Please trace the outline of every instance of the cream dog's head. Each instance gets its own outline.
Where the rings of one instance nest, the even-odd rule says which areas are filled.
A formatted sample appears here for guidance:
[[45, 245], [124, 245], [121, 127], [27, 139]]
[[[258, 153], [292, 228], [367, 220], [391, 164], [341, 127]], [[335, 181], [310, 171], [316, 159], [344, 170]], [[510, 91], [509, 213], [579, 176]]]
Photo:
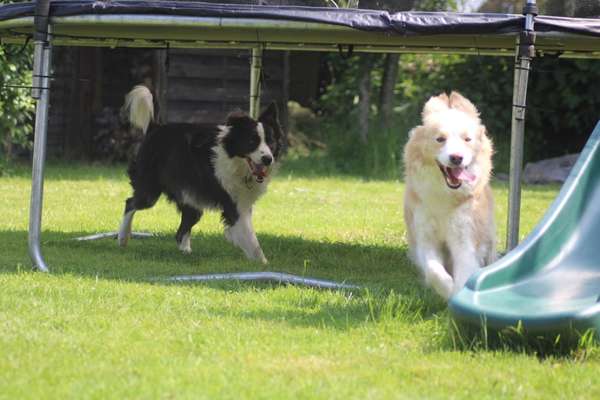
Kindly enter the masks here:
[[405, 150], [405, 163], [408, 169], [410, 165], [417, 166], [437, 165], [440, 172], [440, 178], [444, 180], [448, 188], [455, 190], [460, 188], [469, 191], [487, 184], [491, 170], [492, 143], [487, 136], [485, 127], [481, 122], [477, 109], [471, 102], [457, 92], [452, 92], [449, 96], [444, 93], [429, 99], [425, 105], [422, 114], [422, 125], [418, 126], [411, 131], [410, 138]]

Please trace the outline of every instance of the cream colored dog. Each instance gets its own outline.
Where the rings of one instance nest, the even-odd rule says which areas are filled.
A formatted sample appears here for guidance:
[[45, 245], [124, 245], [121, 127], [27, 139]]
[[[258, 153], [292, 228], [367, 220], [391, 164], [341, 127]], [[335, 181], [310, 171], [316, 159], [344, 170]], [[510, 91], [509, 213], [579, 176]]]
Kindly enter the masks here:
[[494, 261], [496, 254], [496, 246], [493, 199], [489, 181], [492, 165], [492, 144], [486, 133], [485, 126], [481, 123], [477, 109], [471, 102], [455, 91], [449, 96], [445, 93], [429, 99], [422, 112], [422, 124], [411, 130], [409, 140], [404, 149], [405, 178], [406, 186], [404, 205], [404, 215], [411, 258], [422, 272], [426, 283], [431, 286], [446, 299], [463, 287], [467, 280], [477, 269]]

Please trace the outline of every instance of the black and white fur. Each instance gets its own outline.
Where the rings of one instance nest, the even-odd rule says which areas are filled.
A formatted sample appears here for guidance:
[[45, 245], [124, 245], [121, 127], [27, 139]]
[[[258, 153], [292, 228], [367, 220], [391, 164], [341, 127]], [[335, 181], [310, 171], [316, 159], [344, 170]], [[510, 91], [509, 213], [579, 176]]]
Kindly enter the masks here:
[[279, 124], [277, 106], [273, 103], [255, 120], [242, 112], [232, 112], [223, 125], [197, 124], [154, 124], [152, 93], [144, 86], [138, 85], [126, 96], [125, 111], [129, 118], [129, 123], [147, 133], [134, 160], [130, 163], [128, 171], [134, 195], [127, 199], [123, 218], [118, 235], [118, 241], [121, 246], [126, 246], [131, 234], [132, 219], [136, 211], [151, 208], [163, 192], [175, 204], [181, 213], [181, 222], [176, 234], [177, 244], [180, 250], [187, 253], [191, 252], [191, 229], [200, 219], [205, 209], [221, 209], [226, 239], [243, 250], [248, 259], [268, 263], [252, 226], [252, 209], [254, 204], [266, 190], [276, 164], [285, 149], [285, 139]]

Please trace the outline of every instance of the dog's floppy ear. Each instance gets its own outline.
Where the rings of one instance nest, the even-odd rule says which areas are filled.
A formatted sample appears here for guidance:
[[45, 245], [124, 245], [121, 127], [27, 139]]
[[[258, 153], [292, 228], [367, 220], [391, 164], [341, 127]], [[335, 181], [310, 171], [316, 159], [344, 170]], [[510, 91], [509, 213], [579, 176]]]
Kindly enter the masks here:
[[261, 114], [257, 120], [262, 122], [262, 121], [274, 123], [278, 122], [278, 108], [275, 101], [272, 101], [269, 105]]
[[261, 114], [258, 120], [262, 124], [265, 129], [266, 137], [268, 145], [270, 146], [276, 159], [278, 158], [280, 154], [285, 154], [287, 151], [288, 142], [286, 133], [281, 126], [279, 119], [279, 114], [277, 105], [275, 101], [272, 101], [269, 105]]
[[479, 118], [479, 113], [476, 107], [467, 99], [459, 93], [455, 91], [453, 91], [450, 96], [449, 100], [450, 108], [458, 110], [466, 113], [476, 118]]
[[424, 123], [431, 114], [446, 110], [449, 108], [450, 101], [446, 93], [439, 94], [441, 95], [431, 97], [426, 103], [423, 109], [422, 115], [422, 119]]

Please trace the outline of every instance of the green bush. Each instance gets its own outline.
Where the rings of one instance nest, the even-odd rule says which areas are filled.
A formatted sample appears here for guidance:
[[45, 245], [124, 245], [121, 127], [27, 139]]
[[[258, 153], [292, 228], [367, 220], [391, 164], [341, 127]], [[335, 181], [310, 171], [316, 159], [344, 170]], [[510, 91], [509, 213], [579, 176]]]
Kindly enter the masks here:
[[[360, 63], [369, 62], [371, 67], [372, 93], [372, 121], [378, 121], [377, 96], [382, 73], [382, 55], [362, 55], [347, 59], [331, 54], [328, 60], [332, 81], [319, 101], [320, 111], [333, 121], [335, 135], [328, 131], [323, 140], [332, 146], [330, 153], [345, 170], [360, 170], [365, 175], [381, 175], [381, 166], [399, 170], [392, 165], [398, 160], [409, 129], [419, 122], [421, 108], [429, 97], [445, 91], [458, 90], [476, 104], [495, 144], [495, 170], [504, 172], [508, 170], [509, 160], [514, 64], [514, 57], [465, 56], [451, 55], [401, 55], [395, 91], [396, 100], [395, 117], [396, 123], [387, 135], [375, 122], [369, 134], [369, 144], [360, 144], [356, 130], [358, 93], [358, 82]], [[596, 83], [600, 80], [600, 69], [596, 60], [571, 60], [546, 57], [534, 60], [529, 81], [525, 147], [525, 161], [533, 161], [580, 151], [600, 116], [600, 91]], [[389, 153], [394, 157], [385, 162], [380, 159]], [[383, 175], [395, 175], [392, 170]], [[382, 152], [382, 142], [387, 151]]]
[[[401, 177], [401, 165], [402, 151], [406, 136], [386, 129], [382, 127], [376, 127], [370, 130], [368, 143], [364, 144], [359, 138], [356, 125], [351, 119], [326, 119], [322, 127], [327, 133], [326, 138], [328, 157], [338, 173], [356, 175], [367, 178], [380, 179], [397, 179]], [[395, 125], [402, 125], [402, 121], [396, 121]], [[407, 131], [408, 127], [403, 127], [403, 131]], [[375, 126], [376, 120], [371, 124]]]
[[580, 151], [600, 117], [600, 60], [571, 60], [544, 58], [534, 61], [528, 101], [529, 110], [527, 120], [527, 156], [531, 159], [538, 159]]
[[33, 120], [34, 102], [30, 95], [31, 77], [31, 57], [32, 51], [31, 46], [24, 47], [16, 46], [2, 46], [0, 50], [0, 140], [2, 144], [0, 151], [0, 159], [10, 158], [12, 146], [16, 144], [22, 147], [30, 146], [33, 129]]

